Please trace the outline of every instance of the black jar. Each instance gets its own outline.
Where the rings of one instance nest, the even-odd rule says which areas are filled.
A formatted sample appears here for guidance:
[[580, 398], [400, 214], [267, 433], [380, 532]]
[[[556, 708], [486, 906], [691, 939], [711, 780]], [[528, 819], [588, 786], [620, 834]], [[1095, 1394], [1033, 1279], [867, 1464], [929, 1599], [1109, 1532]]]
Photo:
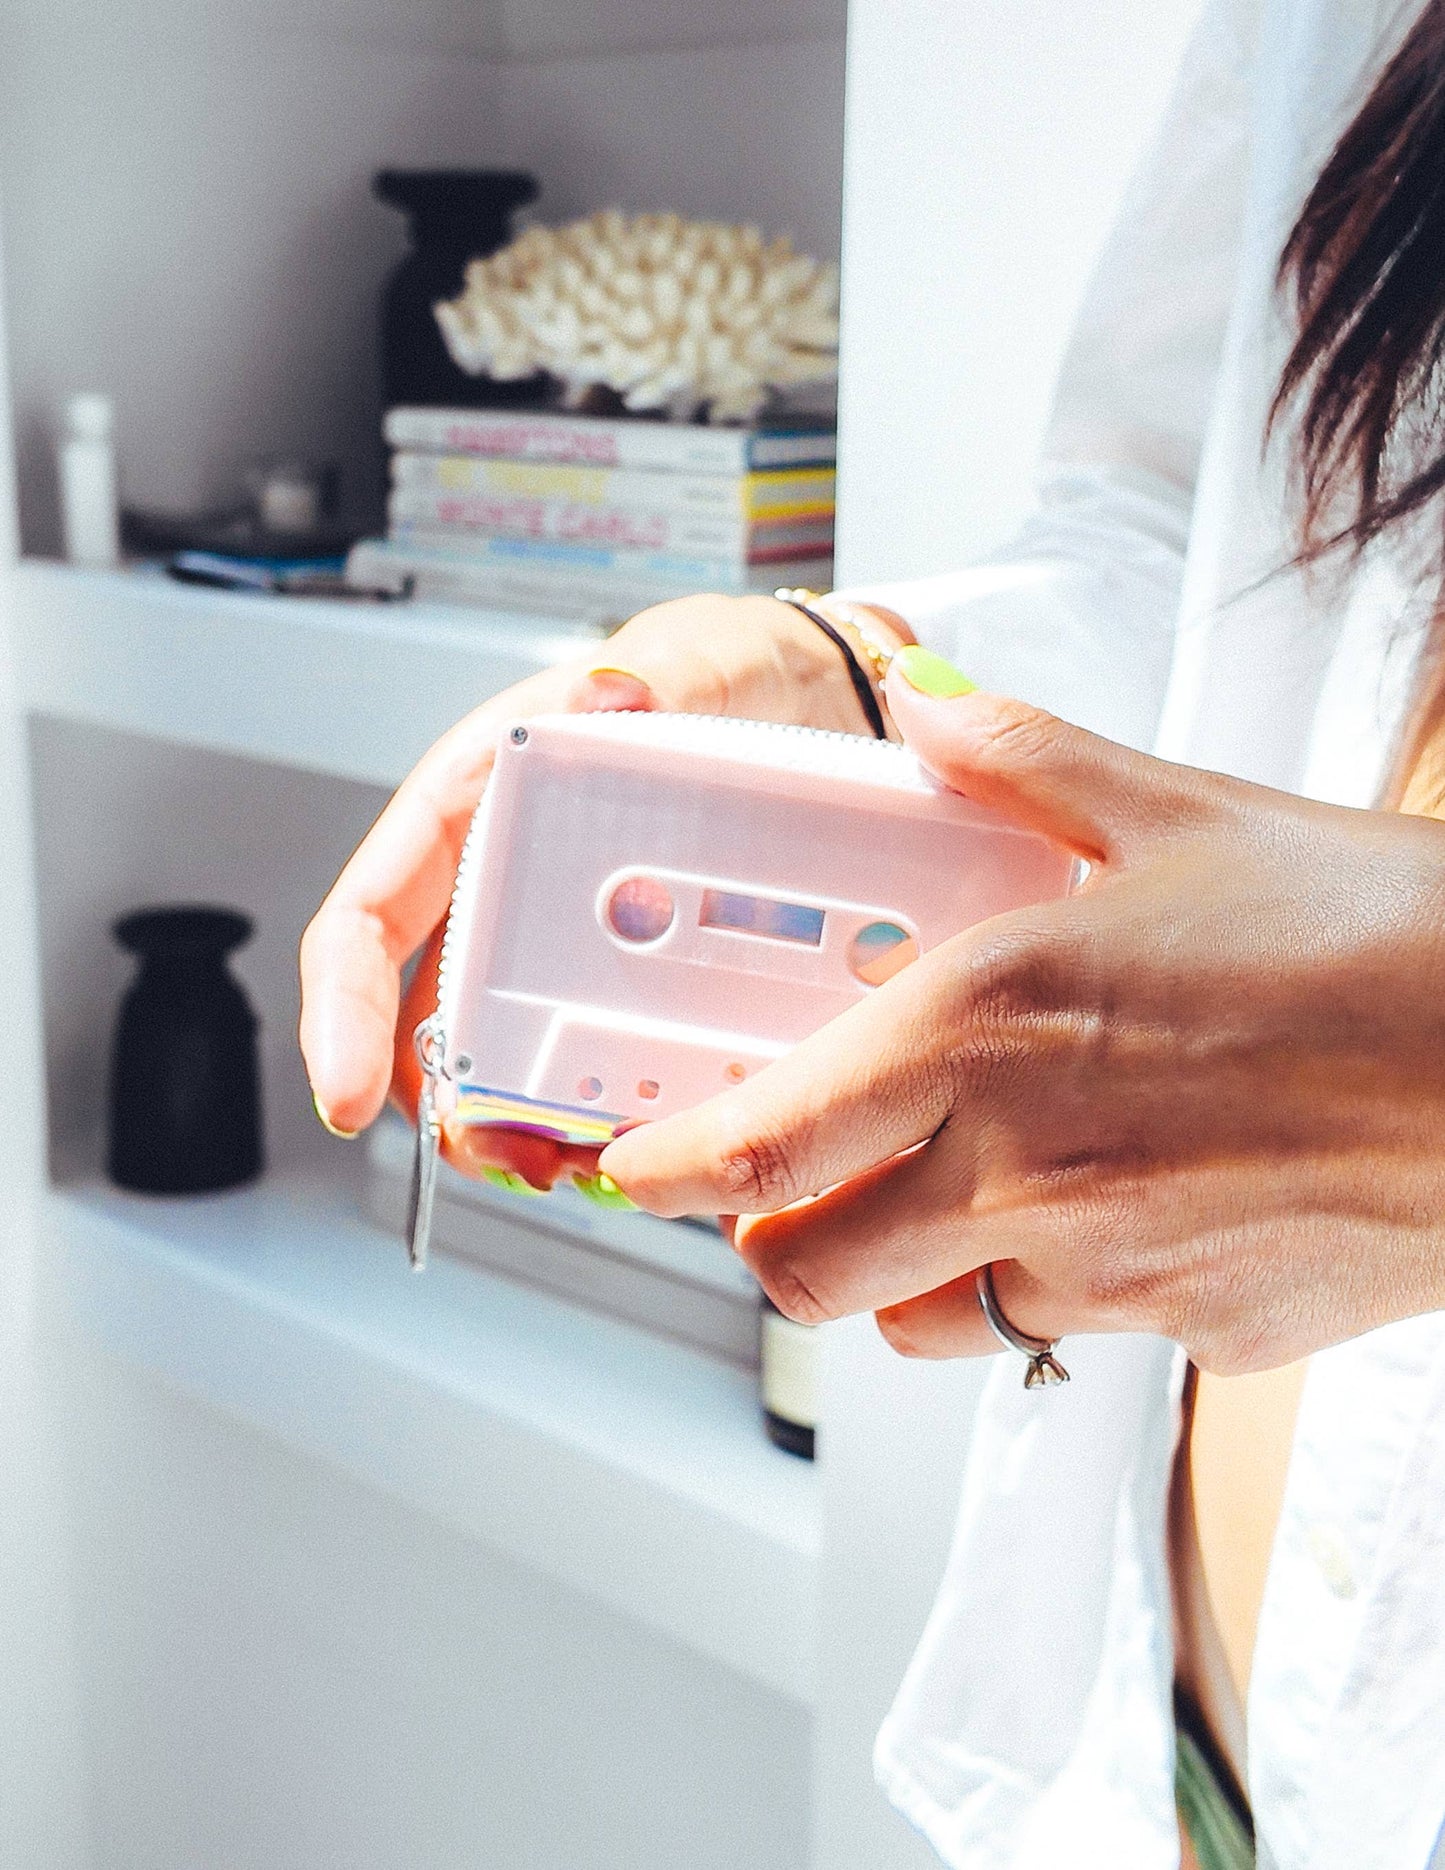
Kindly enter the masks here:
[[226, 955], [249, 939], [254, 929], [248, 917], [234, 910], [199, 906], [147, 909], [128, 915], [113, 925], [115, 940], [140, 959], [140, 971], [121, 1002], [113, 1049], [110, 1081], [108, 1175], [121, 1187], [156, 1194], [189, 1194], [219, 1190], [255, 1180], [263, 1165], [257, 1021], [243, 990], [227, 966]]
[[467, 374], [452, 361], [435, 317], [434, 306], [461, 293], [467, 263], [495, 252], [511, 239], [513, 213], [538, 195], [538, 183], [529, 173], [508, 171], [387, 171], [378, 172], [373, 186], [376, 197], [407, 214], [412, 251], [398, 264], [383, 288], [381, 311], [382, 390], [386, 406], [518, 406], [538, 401], [546, 382], [541, 377], [503, 385]]

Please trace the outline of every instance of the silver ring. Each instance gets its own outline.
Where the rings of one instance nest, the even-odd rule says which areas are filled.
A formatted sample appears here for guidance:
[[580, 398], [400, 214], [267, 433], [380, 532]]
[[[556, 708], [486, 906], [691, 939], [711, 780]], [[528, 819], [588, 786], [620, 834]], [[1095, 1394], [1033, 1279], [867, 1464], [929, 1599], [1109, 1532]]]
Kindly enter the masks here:
[[999, 1303], [994, 1284], [994, 1267], [990, 1263], [976, 1274], [976, 1288], [981, 1309], [991, 1331], [1004, 1348], [1018, 1352], [1029, 1359], [1024, 1378], [1024, 1388], [1029, 1389], [1066, 1383], [1070, 1380], [1069, 1373], [1054, 1355], [1057, 1340], [1035, 1338], [1019, 1331], [1007, 1318]]

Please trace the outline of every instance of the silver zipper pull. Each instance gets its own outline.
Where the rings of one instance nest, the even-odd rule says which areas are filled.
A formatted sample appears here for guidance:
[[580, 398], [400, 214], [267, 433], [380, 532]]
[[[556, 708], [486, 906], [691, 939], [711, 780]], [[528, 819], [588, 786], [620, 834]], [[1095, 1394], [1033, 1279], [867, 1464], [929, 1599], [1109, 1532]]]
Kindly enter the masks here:
[[440, 1123], [436, 1109], [436, 1082], [444, 1049], [439, 1014], [434, 1014], [415, 1029], [414, 1044], [423, 1075], [417, 1113], [416, 1138], [407, 1222], [407, 1246], [412, 1269], [419, 1272], [425, 1269], [432, 1222], [440, 1149]]

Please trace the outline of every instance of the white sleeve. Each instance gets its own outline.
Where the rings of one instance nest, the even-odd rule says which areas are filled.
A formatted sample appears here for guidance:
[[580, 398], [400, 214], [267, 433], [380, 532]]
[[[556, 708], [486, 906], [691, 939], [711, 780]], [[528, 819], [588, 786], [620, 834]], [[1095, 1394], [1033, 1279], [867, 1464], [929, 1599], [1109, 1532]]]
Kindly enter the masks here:
[[1066, 355], [1040, 471], [1037, 506], [1014, 542], [984, 562], [959, 572], [908, 582], [850, 588], [847, 595], [888, 604], [906, 618], [921, 640], [948, 656], [979, 684], [1023, 697], [1095, 730], [1141, 748], [1153, 743], [1170, 667], [1197, 470], [1233, 296], [1248, 169], [1248, 73], [1257, 0], [1214, 0], [1194, 33], [1164, 120], [1137, 170], [1091, 282]]

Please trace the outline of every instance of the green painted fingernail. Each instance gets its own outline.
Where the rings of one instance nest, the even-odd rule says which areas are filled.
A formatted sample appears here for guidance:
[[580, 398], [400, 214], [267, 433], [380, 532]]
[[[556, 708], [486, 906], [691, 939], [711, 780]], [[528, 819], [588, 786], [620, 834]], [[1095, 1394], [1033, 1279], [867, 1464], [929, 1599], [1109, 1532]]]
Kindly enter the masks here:
[[573, 1183], [584, 1197], [600, 1207], [611, 1209], [635, 1210], [636, 1206], [623, 1192], [611, 1177], [604, 1172], [598, 1171], [594, 1176], [573, 1175]]
[[493, 1185], [515, 1194], [530, 1196], [542, 1196], [550, 1191], [536, 1188], [518, 1173], [490, 1165], [484, 1165], [481, 1172], [484, 1179]]
[[317, 1118], [327, 1132], [332, 1136], [342, 1140], [354, 1140], [361, 1132], [354, 1130], [350, 1131], [342, 1129], [334, 1123], [317, 1096], [313, 1092], [313, 1107]]
[[943, 657], [920, 645], [908, 645], [897, 651], [891, 664], [913, 688], [930, 697], [948, 699], [957, 698], [976, 691], [977, 685]]

